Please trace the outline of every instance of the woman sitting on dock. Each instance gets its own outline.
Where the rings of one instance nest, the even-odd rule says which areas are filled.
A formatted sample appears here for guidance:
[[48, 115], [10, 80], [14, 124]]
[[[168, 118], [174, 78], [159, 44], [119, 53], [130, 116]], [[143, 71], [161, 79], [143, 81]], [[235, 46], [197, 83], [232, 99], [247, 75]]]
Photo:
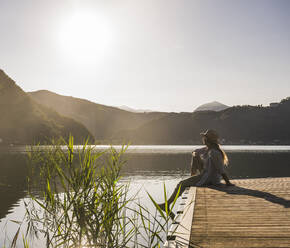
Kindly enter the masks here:
[[[186, 187], [195, 186], [206, 186], [213, 185], [218, 186], [222, 185], [220, 181], [222, 176], [225, 181], [227, 186], [233, 186], [228, 177], [224, 169], [224, 168], [228, 163], [228, 159], [226, 153], [221, 149], [218, 141], [219, 137], [215, 130], [207, 130], [207, 132], [201, 133], [203, 144], [205, 144], [205, 148], [197, 149], [192, 153], [191, 172], [191, 177], [187, 179], [180, 181], [177, 185], [173, 193], [168, 200], [168, 206], [173, 202], [180, 188], [179, 196], [183, 193]], [[159, 204], [160, 208], [165, 211], [165, 203]], [[201, 171], [199, 175], [195, 175], [197, 170]]]

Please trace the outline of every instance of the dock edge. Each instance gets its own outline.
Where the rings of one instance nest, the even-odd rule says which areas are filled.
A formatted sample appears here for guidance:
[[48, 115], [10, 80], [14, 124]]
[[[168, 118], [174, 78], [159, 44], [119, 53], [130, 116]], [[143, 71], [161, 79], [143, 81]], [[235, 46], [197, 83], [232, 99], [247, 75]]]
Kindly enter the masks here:
[[190, 245], [190, 238], [191, 232], [192, 222], [194, 211], [196, 196], [196, 187], [187, 188], [181, 196], [181, 201], [177, 210], [177, 214], [171, 226], [170, 226], [166, 241], [163, 247], [166, 248], [190, 248], [195, 246]]

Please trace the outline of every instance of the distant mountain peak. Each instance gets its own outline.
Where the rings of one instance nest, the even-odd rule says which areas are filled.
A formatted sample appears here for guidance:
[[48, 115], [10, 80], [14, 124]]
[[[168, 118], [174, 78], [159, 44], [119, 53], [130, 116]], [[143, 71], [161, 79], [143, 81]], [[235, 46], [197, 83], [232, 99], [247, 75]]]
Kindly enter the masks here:
[[145, 113], [154, 112], [154, 111], [146, 109], [136, 109], [129, 107], [125, 105], [121, 105], [123, 106], [119, 106], [118, 108], [123, 110], [135, 113]]
[[194, 110], [194, 112], [201, 111], [216, 111], [216, 112], [224, 110], [230, 107], [217, 101], [213, 101], [213, 102], [206, 103], [201, 105]]

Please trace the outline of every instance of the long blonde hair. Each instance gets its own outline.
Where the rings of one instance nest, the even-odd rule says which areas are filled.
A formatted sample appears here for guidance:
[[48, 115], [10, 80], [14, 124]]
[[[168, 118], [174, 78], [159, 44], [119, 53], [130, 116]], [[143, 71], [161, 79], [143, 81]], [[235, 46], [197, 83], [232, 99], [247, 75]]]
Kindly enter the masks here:
[[224, 150], [221, 149], [219, 144], [214, 142], [211, 142], [208, 138], [207, 141], [208, 144], [206, 145], [210, 148], [212, 148], [216, 149], [221, 152], [221, 153], [223, 157], [223, 162], [225, 166], [228, 166], [229, 162], [228, 157]]

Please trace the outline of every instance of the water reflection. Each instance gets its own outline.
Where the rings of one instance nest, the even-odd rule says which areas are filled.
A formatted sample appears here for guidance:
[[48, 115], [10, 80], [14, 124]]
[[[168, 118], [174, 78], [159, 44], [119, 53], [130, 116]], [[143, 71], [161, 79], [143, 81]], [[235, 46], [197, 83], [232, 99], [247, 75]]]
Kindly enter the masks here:
[[[147, 191], [155, 197], [157, 201], [163, 201], [163, 183], [165, 182], [169, 195], [179, 180], [189, 176], [189, 166], [191, 158], [190, 152], [194, 148], [191, 146], [183, 146], [178, 148], [174, 153], [169, 152], [175, 148], [171, 147], [167, 152], [144, 152], [133, 153], [132, 151], [126, 154], [125, 158], [127, 163], [123, 170], [123, 175], [122, 182], [130, 182], [131, 185], [130, 190], [132, 195], [138, 192], [139, 199], [147, 204]], [[251, 151], [238, 149], [237, 150], [229, 149], [228, 154], [230, 162], [228, 170], [230, 177], [234, 179], [241, 178], [280, 177], [290, 177], [290, 153], [289, 148], [285, 149], [273, 149], [273, 147], [268, 147], [264, 150], [255, 150], [251, 148]], [[0, 210], [1, 228], [8, 219], [7, 214], [12, 213], [8, 216], [19, 216], [23, 210], [22, 199], [26, 196], [27, 188], [26, 180], [27, 174], [26, 156], [22, 148], [12, 149], [0, 152], [0, 166], [1, 170], [0, 177]], [[146, 150], [152, 150], [152, 146]], [[4, 245], [0, 242], [0, 246]]]
[[20, 198], [23, 198], [26, 194], [26, 188], [27, 190], [26, 181], [27, 171], [25, 155], [17, 153], [15, 154], [5, 153], [0, 155], [0, 166], [1, 170], [0, 177], [0, 200], [1, 198], [0, 207], [0, 217], [1, 219], [6, 216]]
[[[230, 163], [227, 169], [232, 179], [247, 178], [276, 177], [281, 177], [290, 176], [290, 152], [277, 151], [269, 152], [239, 152], [233, 151], [227, 153], [229, 158]], [[128, 154], [127, 157], [128, 161], [124, 171], [126, 175], [139, 175], [141, 176], [151, 174], [157, 176], [168, 176], [176, 178], [186, 175], [189, 175], [189, 168], [191, 157], [191, 153], [186, 154]]]

